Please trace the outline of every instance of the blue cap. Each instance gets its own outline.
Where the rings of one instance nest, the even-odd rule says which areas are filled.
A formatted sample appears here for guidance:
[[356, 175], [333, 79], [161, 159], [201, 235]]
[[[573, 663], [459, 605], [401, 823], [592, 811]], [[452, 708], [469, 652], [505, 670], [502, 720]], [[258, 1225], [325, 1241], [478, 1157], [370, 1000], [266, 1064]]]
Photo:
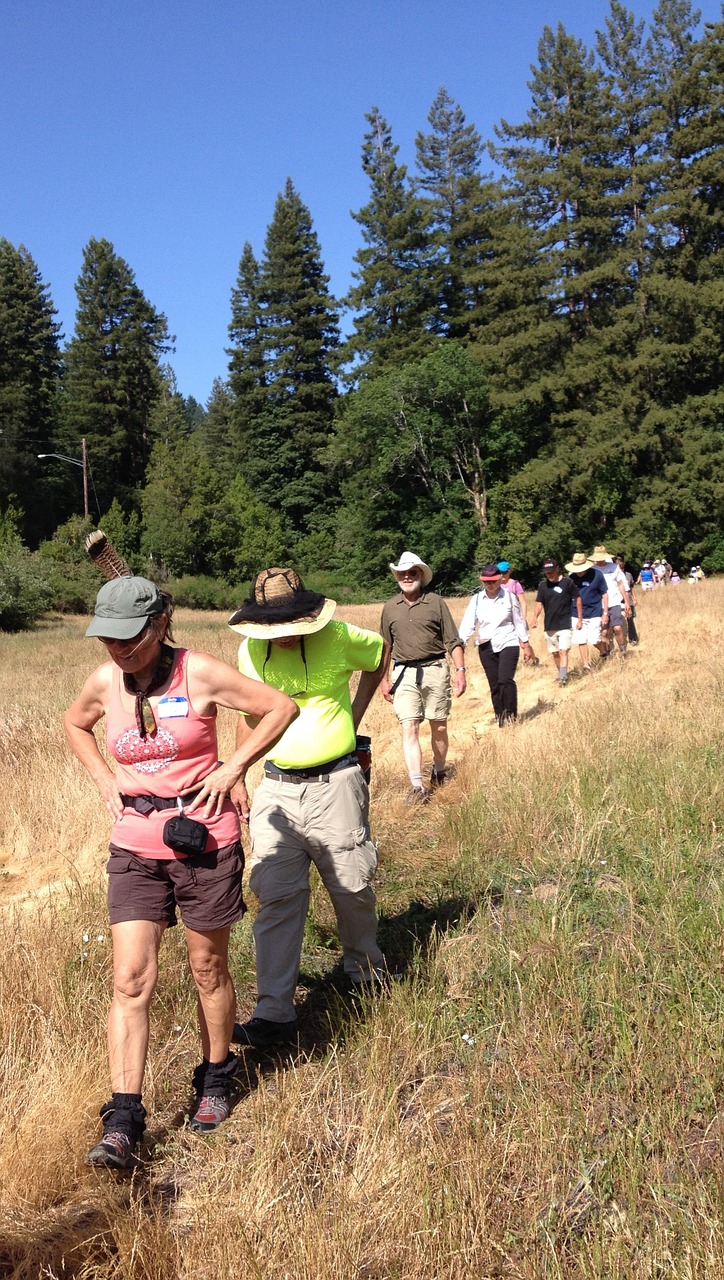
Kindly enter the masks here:
[[507, 572], [510, 568], [510, 563], [504, 560], [500, 560], [502, 561], [497, 562], [497, 567], [500, 572], [503, 573]]

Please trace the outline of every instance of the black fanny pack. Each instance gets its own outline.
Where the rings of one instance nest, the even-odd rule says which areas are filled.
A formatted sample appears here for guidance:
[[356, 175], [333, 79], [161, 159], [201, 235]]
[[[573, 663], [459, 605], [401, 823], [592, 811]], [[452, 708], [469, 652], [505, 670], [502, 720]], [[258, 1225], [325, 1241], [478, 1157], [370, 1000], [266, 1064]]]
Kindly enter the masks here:
[[204, 824], [186, 816], [179, 800], [179, 813], [165, 822], [163, 830], [163, 840], [166, 846], [176, 852], [188, 855], [199, 855], [205, 852], [208, 835], [208, 829]]

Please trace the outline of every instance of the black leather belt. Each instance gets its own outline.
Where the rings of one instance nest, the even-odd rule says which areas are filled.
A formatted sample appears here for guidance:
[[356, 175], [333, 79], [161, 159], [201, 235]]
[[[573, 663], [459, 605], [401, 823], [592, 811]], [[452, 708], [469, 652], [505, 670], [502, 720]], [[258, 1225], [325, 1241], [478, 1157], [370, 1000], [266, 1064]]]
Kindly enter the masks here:
[[390, 696], [394, 696], [403, 678], [407, 668], [416, 668], [416, 686], [420, 687], [422, 683], [422, 672], [424, 668], [438, 664], [445, 660], [446, 654], [442, 653], [425, 660], [406, 661], [394, 660], [393, 665], [393, 669], [401, 668], [400, 672], [390, 690]]
[[[151, 812], [177, 808], [178, 802], [176, 798], [167, 798], [148, 795], [132, 796], [121, 794], [121, 801], [125, 807], [132, 808], [138, 812], [145, 815]], [[183, 805], [189, 804], [194, 797], [199, 793], [200, 787], [192, 791], [182, 794], [179, 798]]]
[[329, 774], [359, 765], [356, 753], [346, 753], [345, 755], [324, 763], [306, 768], [282, 770], [268, 760], [265, 764], [265, 774], [268, 778], [282, 782], [287, 782], [299, 785], [309, 781], [329, 781]]

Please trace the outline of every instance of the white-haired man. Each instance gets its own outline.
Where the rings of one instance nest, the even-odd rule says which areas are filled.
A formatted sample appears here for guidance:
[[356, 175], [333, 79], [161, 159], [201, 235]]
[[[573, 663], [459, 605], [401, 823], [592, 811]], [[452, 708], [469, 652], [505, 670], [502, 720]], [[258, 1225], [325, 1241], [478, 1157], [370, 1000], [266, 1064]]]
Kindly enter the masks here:
[[[466, 678], [463, 646], [449, 608], [438, 593], [428, 590], [433, 575], [431, 568], [414, 553], [404, 552], [398, 563], [389, 565], [401, 591], [384, 604], [381, 621], [382, 635], [390, 647], [393, 661], [392, 679], [386, 674], [380, 685], [383, 695], [393, 706], [402, 727], [403, 753], [410, 780], [409, 803], [427, 802], [431, 789], [441, 786], [446, 781], [446, 765], [449, 742], [447, 724], [451, 703], [451, 683], [447, 657], [451, 656], [454, 668], [452, 684], [457, 698], [466, 691]], [[420, 723], [429, 719], [433, 760], [429, 787], [423, 783]]]

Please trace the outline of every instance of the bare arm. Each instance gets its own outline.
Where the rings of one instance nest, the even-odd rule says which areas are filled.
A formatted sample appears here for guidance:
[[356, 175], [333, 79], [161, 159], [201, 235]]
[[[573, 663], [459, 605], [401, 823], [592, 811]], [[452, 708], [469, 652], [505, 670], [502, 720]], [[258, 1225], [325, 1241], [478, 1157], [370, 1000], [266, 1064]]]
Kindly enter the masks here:
[[111, 663], [105, 663], [91, 674], [86, 681], [81, 692], [68, 709], [64, 717], [64, 729], [71, 748], [96, 785], [109, 812], [115, 821], [123, 813], [123, 805], [114, 775], [100, 752], [93, 730], [106, 711], [110, 694], [112, 667]]
[[530, 624], [531, 628], [536, 628], [538, 619], [542, 608], [542, 605], [540, 601], [536, 601], [533, 614], [532, 620]]
[[453, 673], [453, 686], [456, 696], [459, 697], [466, 692], [466, 676], [465, 669], [464, 648], [462, 644], [457, 643], [451, 651], [451, 656], [455, 669]]
[[352, 712], [354, 727], [357, 730], [377, 688], [386, 677], [388, 672], [390, 656], [390, 644], [383, 639], [383, 649], [377, 668], [371, 672], [365, 671], [361, 672], [359, 683], [352, 705]]

